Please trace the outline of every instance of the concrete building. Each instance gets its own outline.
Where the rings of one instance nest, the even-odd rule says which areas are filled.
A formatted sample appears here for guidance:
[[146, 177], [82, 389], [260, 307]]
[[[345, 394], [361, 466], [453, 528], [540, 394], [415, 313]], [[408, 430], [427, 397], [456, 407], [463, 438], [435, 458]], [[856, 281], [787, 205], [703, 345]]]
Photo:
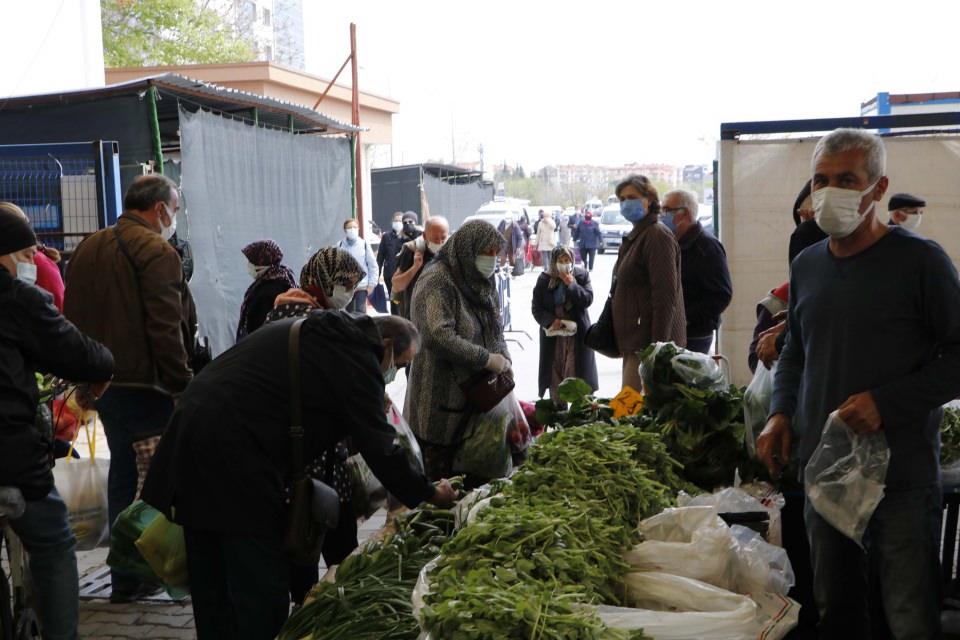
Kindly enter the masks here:
[[[109, 84], [120, 83], [164, 73], [172, 73], [312, 108], [329, 84], [329, 80], [269, 62], [242, 63], [106, 69], [106, 77]], [[359, 95], [360, 107], [360, 125], [368, 130], [361, 135], [363, 164], [362, 187], [365, 220], [371, 220], [370, 168], [389, 166], [393, 141], [393, 115], [399, 111], [399, 103], [389, 98], [361, 91]], [[316, 110], [343, 122], [351, 122], [351, 88], [335, 84]]]
[[276, 62], [285, 66], [301, 69], [305, 67], [304, 52], [304, 24], [302, 0], [215, 0], [211, 5], [241, 35], [250, 41], [258, 61]]

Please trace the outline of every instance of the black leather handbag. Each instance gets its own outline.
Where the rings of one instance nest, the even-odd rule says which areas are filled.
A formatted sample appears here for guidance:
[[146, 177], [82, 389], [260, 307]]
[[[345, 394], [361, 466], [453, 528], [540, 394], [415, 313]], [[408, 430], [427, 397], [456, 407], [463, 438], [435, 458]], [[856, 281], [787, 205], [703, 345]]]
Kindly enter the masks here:
[[611, 358], [621, 358], [615, 335], [612, 308], [612, 301], [616, 285], [616, 276], [614, 275], [609, 294], [602, 311], [597, 321], [589, 327], [584, 337], [584, 344], [589, 348], [601, 354]]
[[459, 385], [465, 398], [468, 410], [478, 413], [486, 413], [498, 405], [515, 387], [515, 382], [512, 373], [508, 371], [498, 374], [487, 371], [482, 371]]
[[336, 491], [324, 483], [309, 476], [303, 460], [303, 438], [304, 432], [302, 418], [300, 360], [300, 331], [305, 317], [292, 322], [289, 338], [289, 359], [291, 387], [291, 424], [289, 432], [292, 478], [287, 527], [284, 542], [285, 550], [292, 563], [304, 566], [316, 566], [319, 561], [326, 532], [338, 527], [340, 510], [339, 497]]

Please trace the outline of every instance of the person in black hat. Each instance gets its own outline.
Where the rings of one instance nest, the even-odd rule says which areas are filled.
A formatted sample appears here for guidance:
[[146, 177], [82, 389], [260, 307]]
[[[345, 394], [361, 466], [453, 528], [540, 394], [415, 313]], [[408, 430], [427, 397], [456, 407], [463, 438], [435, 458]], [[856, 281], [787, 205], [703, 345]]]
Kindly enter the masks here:
[[889, 218], [888, 225], [893, 226], [898, 226], [911, 231], [915, 231], [920, 225], [922, 220], [923, 208], [927, 205], [923, 199], [907, 193], [897, 193], [892, 196], [888, 203]]
[[93, 400], [105, 391], [113, 374], [114, 362], [110, 351], [97, 342], [85, 336], [56, 309], [51, 295], [35, 287], [37, 240], [27, 220], [8, 207], [0, 207], [0, 306], [4, 311], [0, 316], [0, 418], [0, 486], [18, 488], [26, 500], [26, 508], [18, 518], [9, 513], [8, 524], [21, 540], [30, 556], [30, 567], [40, 606], [43, 638], [76, 638], [78, 625], [78, 572], [75, 553], [76, 541], [69, 525], [67, 508], [54, 486], [52, 434], [38, 428], [38, 388], [35, 373], [49, 373], [79, 383], [90, 383], [77, 392], [78, 401], [85, 408], [92, 407]]

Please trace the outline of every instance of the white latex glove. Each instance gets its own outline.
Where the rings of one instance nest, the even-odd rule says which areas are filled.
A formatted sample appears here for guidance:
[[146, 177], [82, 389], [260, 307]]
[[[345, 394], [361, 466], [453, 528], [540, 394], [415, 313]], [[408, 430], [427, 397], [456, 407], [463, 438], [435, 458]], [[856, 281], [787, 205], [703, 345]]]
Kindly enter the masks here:
[[511, 365], [510, 361], [502, 355], [495, 353], [491, 353], [485, 366], [485, 369], [493, 373], [498, 374], [502, 373], [510, 369]]

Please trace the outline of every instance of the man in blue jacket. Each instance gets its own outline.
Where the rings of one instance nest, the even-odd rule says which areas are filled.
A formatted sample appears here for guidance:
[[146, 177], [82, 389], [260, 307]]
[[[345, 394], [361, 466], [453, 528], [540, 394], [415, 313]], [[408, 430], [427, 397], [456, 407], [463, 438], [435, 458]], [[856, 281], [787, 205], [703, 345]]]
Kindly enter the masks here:
[[960, 281], [950, 259], [940, 246], [897, 227], [888, 227], [877, 215], [876, 206], [888, 188], [885, 147], [879, 137], [859, 130], [839, 129], [819, 140], [813, 155], [813, 202], [817, 223], [830, 237], [802, 251], [792, 262], [787, 340], [779, 360], [770, 417], [757, 443], [758, 453], [773, 474], [779, 474], [791, 458], [796, 458], [802, 471], [818, 445], [827, 416], [835, 410], [847, 427], [859, 434], [882, 433], [891, 451], [884, 495], [869, 521], [861, 546], [835, 529], [806, 502], [805, 518], [814, 574], [814, 594], [821, 618], [819, 638], [870, 638], [871, 621], [868, 606], [868, 566], [874, 566], [888, 624], [895, 638], [937, 638], [941, 637], [939, 547], [942, 506], [939, 463], [942, 404], [960, 395]]

